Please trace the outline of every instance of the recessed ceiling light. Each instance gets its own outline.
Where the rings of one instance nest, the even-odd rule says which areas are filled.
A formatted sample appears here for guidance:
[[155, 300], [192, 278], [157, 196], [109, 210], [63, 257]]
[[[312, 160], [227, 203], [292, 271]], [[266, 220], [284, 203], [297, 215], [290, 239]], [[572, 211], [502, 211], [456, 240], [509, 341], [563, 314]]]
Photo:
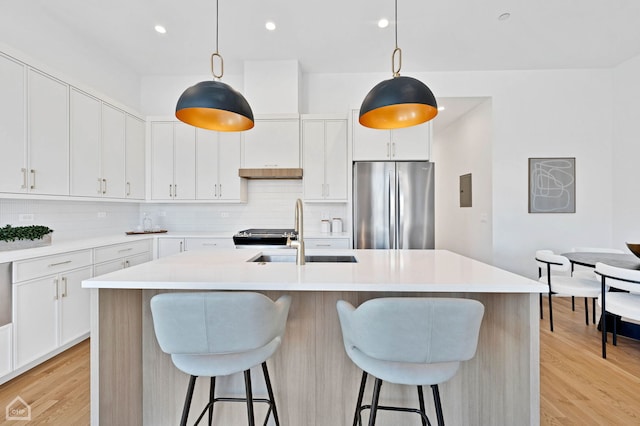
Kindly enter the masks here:
[[379, 28], [384, 28], [388, 27], [389, 23], [389, 21], [385, 18], [383, 18], [379, 20], [378, 23]]
[[269, 21], [265, 23], [265, 28], [270, 31], [274, 31], [276, 28], [276, 24], [274, 22], [270, 21]]
[[499, 15], [498, 20], [503, 21], [508, 20], [510, 17], [511, 16], [510, 13], [506, 12]]
[[164, 26], [160, 25], [157, 25], [153, 28], [155, 28], [155, 31], [161, 34], [165, 34], [166, 32], [166, 28]]
[[438, 111], [443, 111], [447, 108], [443, 106], [438, 106]]

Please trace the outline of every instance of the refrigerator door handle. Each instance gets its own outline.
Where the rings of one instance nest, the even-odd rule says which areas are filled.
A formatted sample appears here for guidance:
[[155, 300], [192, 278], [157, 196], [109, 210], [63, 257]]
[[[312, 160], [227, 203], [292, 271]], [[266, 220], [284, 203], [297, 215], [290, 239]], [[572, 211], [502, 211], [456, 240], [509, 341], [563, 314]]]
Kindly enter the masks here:
[[397, 222], [396, 211], [396, 186], [395, 171], [393, 171], [388, 174], [387, 188], [388, 190], [388, 201], [389, 233], [388, 237], [390, 249], [397, 249], [396, 240], [397, 229], [396, 226]]

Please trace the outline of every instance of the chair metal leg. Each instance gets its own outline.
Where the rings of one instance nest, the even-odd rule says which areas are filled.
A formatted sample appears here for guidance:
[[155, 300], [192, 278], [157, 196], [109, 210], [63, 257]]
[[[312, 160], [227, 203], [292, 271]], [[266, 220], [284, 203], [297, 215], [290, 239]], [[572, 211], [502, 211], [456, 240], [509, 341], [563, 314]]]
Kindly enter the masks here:
[[592, 319], [594, 326], [596, 323], [596, 298], [592, 298]]
[[253, 407], [253, 400], [252, 391], [250, 370], [245, 370], [244, 373], [245, 384], [247, 405], [248, 421], [249, 426], [255, 426], [254, 412]]
[[575, 297], [573, 296], [571, 297], [572, 301], [572, 311], [575, 311]]
[[542, 321], [543, 317], [543, 300], [542, 293], [540, 293], [539, 296], [540, 314], [540, 318]]
[[612, 316], [613, 318], [613, 345], [616, 346], [617, 346], [617, 324], [618, 316], [614, 315]]
[[[421, 412], [426, 416], [426, 410], [425, 406], [423, 393], [423, 389], [421, 385], [418, 385], [417, 388], [418, 392], [419, 404]], [[424, 417], [421, 418], [422, 422], [422, 426], [427, 426], [427, 422]]]
[[380, 391], [382, 383], [382, 379], [376, 378], [373, 394], [371, 407], [370, 411], [369, 426], [375, 426], [375, 423], [378, 405]]
[[272, 411], [274, 419], [275, 425], [278, 426], [280, 425], [277, 411], [276, 404], [270, 379], [267, 366], [266, 361], [262, 363], [262, 368], [266, 386], [270, 402], [269, 407], [265, 421], [265, 426], [267, 424], [269, 417], [269, 412]]
[[585, 308], [585, 318], [586, 324], [588, 327], [589, 323], [589, 315], [588, 302], [588, 298], [586, 297], [584, 298]]
[[186, 396], [184, 405], [181, 419], [180, 426], [186, 426], [193, 395], [195, 384], [197, 377], [192, 375], [189, 382]]
[[602, 349], [602, 357], [606, 360], [606, 341], [607, 337], [606, 326], [606, 289], [605, 278], [606, 277], [602, 276], [601, 281], [601, 315]]
[[550, 327], [550, 331], [553, 332], [553, 323], [552, 304], [552, 294], [550, 290], [548, 295], [549, 305], [549, 311]]
[[213, 414], [214, 403], [215, 397], [215, 383], [216, 379], [215, 377], [211, 377], [210, 383], [210, 387], [209, 404], [210, 404], [208, 416], [208, 426], [212, 426]]
[[364, 371], [363, 372], [360, 387], [358, 395], [356, 407], [354, 415], [353, 426], [361, 426], [361, 410], [362, 402], [366, 384], [368, 373]]
[[435, 385], [431, 385], [432, 390], [433, 394], [438, 424], [440, 426], [444, 426], [444, 420], [439, 391], [438, 385], [437, 384]]

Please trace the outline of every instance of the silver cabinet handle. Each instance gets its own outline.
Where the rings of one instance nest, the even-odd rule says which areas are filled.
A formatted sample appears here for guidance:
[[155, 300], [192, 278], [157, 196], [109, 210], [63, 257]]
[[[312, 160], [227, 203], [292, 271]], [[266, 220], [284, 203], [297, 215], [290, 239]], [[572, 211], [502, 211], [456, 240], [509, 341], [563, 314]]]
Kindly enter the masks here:
[[390, 158], [391, 158], [391, 153], [390, 144], [388, 141], [387, 146], [387, 157]]
[[54, 299], [54, 300], [58, 300], [59, 299], [59, 295], [58, 280], [57, 278], [53, 280], [55, 288]]
[[21, 187], [22, 189], [26, 189], [27, 187], [27, 170], [26, 168], [22, 168], [21, 171], [23, 175], [23, 183]]
[[171, 198], [173, 196], [172, 193], [172, 186], [170, 183], [169, 188], [169, 197]]
[[35, 189], [36, 187], [36, 173], [35, 169], [31, 169], [30, 172], [32, 176], [32, 185], [30, 187], [31, 189]]
[[72, 262], [71, 260], [69, 260], [65, 261], [56, 263], [49, 264], [48, 267], [52, 267], [61, 265], [68, 264]]
[[218, 197], [218, 193], [217, 184], [214, 184], [214, 198], [217, 198]]
[[118, 250], [118, 254], [119, 253], [130, 251], [132, 250], [132, 247], [127, 248]]
[[127, 182], [126, 185], [127, 186], [126, 195], [129, 196], [131, 195], [131, 186], [130, 182]]
[[104, 184], [104, 188], [102, 193], [105, 194], [107, 193], [107, 181], [106, 179], [102, 179], [102, 180]]
[[174, 198], [177, 197], [177, 184], [174, 184], [174, 188], [173, 193]]
[[220, 197], [221, 199], [222, 195], [222, 184], [217, 185], [219, 186], [219, 190], [218, 197]]
[[101, 178], [97, 178], [98, 185], [97, 192], [99, 194], [103, 193], [102, 192], [102, 180]]
[[183, 243], [184, 242], [180, 241], [179, 246], [179, 251], [182, 252], [183, 252]]
[[125, 268], [127, 268], [131, 265], [130, 264], [129, 260], [125, 260]]
[[62, 279], [62, 281], [64, 289], [62, 295], [62, 297], [67, 297], [67, 278], [63, 276], [61, 279]]
[[203, 243], [202, 246], [217, 246], [217, 243]]
[[394, 141], [392, 144], [392, 157], [395, 158], [396, 156], [396, 144]]
[[316, 244], [317, 247], [331, 247], [331, 244]]

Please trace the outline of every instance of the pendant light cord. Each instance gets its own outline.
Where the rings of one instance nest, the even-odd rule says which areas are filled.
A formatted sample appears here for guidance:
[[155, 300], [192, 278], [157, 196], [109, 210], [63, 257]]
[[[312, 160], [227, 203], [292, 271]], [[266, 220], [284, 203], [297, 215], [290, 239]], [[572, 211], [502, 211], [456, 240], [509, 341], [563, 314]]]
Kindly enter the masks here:
[[[222, 78], [224, 71], [224, 62], [222, 57], [219, 53], [219, 45], [218, 47], [219, 39], [219, 0], [216, 0], [216, 30], [215, 34], [216, 44], [215, 42], [216, 48], [215, 52], [211, 55], [210, 64], [211, 68], [211, 72], [214, 78], [214, 79], [218, 80]], [[220, 70], [221, 68], [220, 74], [216, 74], [214, 64], [214, 59], [217, 57], [220, 61]]]
[[[399, 1], [395, 0], [395, 48], [392, 54], [392, 72], [394, 78], [400, 76], [400, 71], [402, 64], [402, 54], [401, 50], [398, 46], [398, 29], [397, 6], [398, 2]], [[398, 54], [398, 65], [396, 70], [396, 54]]]

